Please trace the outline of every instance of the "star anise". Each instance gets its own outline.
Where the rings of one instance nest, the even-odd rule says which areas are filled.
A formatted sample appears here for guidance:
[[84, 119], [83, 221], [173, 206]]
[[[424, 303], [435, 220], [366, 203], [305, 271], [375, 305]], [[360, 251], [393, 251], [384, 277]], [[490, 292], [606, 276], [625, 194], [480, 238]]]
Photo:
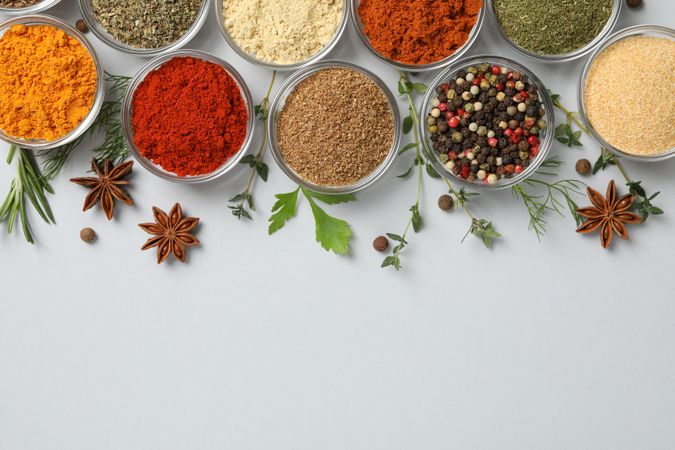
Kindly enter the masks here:
[[115, 199], [120, 200], [128, 205], [133, 205], [133, 200], [121, 186], [126, 186], [129, 182], [122, 179], [132, 172], [133, 161], [128, 161], [114, 167], [109, 160], [105, 159], [102, 169], [94, 157], [92, 160], [92, 171], [97, 175], [94, 177], [86, 177], [74, 178], [69, 181], [90, 188], [91, 190], [85, 199], [83, 211], [90, 209], [99, 201], [101, 207], [104, 211], [107, 218], [111, 220], [113, 216], [115, 207]]
[[629, 236], [625, 225], [638, 223], [642, 221], [638, 215], [628, 211], [634, 201], [634, 196], [630, 194], [617, 198], [616, 187], [613, 179], [609, 184], [607, 190], [606, 197], [604, 197], [597, 191], [589, 187], [587, 188], [588, 196], [594, 206], [577, 209], [577, 213], [581, 216], [587, 219], [583, 223], [576, 231], [580, 233], [592, 233], [600, 228], [601, 243], [604, 248], [608, 248], [612, 241], [614, 233], [618, 234], [623, 240], [628, 240]]
[[199, 224], [199, 218], [189, 217], [183, 217], [182, 207], [177, 202], [170, 211], [168, 215], [162, 210], [153, 206], [153, 212], [156, 223], [147, 223], [139, 224], [139, 227], [148, 233], [154, 235], [143, 245], [142, 250], [146, 250], [152, 248], [157, 247], [157, 261], [159, 265], [166, 260], [171, 254], [180, 261], [185, 262], [187, 255], [186, 248], [200, 244], [199, 240], [190, 233]]

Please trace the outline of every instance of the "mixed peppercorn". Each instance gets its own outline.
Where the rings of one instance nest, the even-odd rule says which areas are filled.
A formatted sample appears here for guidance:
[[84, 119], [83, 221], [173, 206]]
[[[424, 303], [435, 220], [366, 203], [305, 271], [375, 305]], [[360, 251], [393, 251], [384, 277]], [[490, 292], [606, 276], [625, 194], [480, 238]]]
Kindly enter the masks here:
[[437, 87], [426, 122], [433, 148], [448, 171], [467, 181], [494, 185], [502, 178], [510, 178], [523, 172], [539, 154], [540, 136], [547, 125], [538, 87], [532, 83], [526, 74], [502, 66], [483, 64], [458, 71], [452, 80]]

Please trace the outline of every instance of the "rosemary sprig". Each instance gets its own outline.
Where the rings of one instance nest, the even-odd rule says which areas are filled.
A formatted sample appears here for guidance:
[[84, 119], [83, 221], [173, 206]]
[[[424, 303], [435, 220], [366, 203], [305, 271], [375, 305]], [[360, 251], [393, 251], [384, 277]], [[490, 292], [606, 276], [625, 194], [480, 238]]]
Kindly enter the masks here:
[[252, 192], [256, 177], [260, 177], [265, 182], [267, 181], [269, 169], [267, 164], [264, 161], [264, 154], [267, 147], [267, 134], [266, 130], [270, 107], [270, 97], [276, 78], [276, 71], [273, 71], [272, 78], [265, 96], [259, 105], [255, 105], [255, 113], [258, 119], [262, 121], [263, 127], [263, 140], [256, 154], [250, 154], [243, 158], [240, 162], [251, 167], [251, 172], [245, 190], [228, 201], [236, 204], [228, 206], [234, 216], [239, 219], [243, 218], [252, 219], [252, 216], [246, 206], [246, 204], [251, 211], [255, 211], [255, 205]]
[[28, 200], [46, 223], [55, 223], [53, 214], [46, 197], [45, 193], [53, 194], [53, 190], [47, 181], [42, 175], [32, 152], [28, 150], [10, 146], [7, 163], [11, 165], [18, 150], [17, 165], [17, 174], [11, 183], [9, 192], [4, 202], [0, 208], [0, 222], [7, 221], [7, 232], [11, 234], [17, 219], [20, 220], [26, 241], [33, 244], [34, 240], [26, 211]]
[[[635, 201], [632, 207], [641, 218], [644, 223], [650, 215], [659, 215], [663, 214], [663, 210], [651, 204], [651, 202], [660, 192], [649, 196], [641, 185], [641, 181], [635, 181], [629, 175], [623, 164], [618, 156], [614, 155], [605, 148], [600, 148], [600, 155], [593, 168], [593, 174], [612, 166], [616, 167], [626, 182], [631, 194], [635, 197]], [[578, 113], [570, 111], [561, 103], [561, 95], [550, 93], [554, 106], [565, 114], [567, 123], [570, 127], [573, 123], [579, 130], [587, 135], [591, 135], [588, 130], [578, 119]]]
[[121, 98], [126, 90], [131, 79], [130, 77], [110, 74], [106, 72], [106, 80], [110, 85], [107, 93], [112, 99], [104, 102], [98, 115], [90, 128], [76, 139], [69, 143], [54, 149], [46, 150], [39, 153], [40, 157], [44, 158], [42, 169], [43, 175], [46, 180], [52, 180], [58, 175], [65, 165], [73, 152], [86, 139], [97, 133], [103, 131], [105, 136], [102, 144], [93, 149], [97, 160], [100, 164], [107, 158], [116, 165], [128, 158], [129, 150], [124, 140], [120, 115], [121, 111]]
[[[575, 220], [578, 227], [582, 221], [577, 212], [578, 206], [573, 197], [575, 195], [583, 195], [582, 190], [585, 185], [582, 181], [570, 179], [561, 180], [551, 183], [540, 179], [530, 178], [511, 188], [514, 198], [521, 200], [526, 208], [530, 217], [529, 229], [535, 232], [539, 242], [547, 232], [547, 222], [545, 214], [552, 211], [564, 217], [564, 210], [567, 209]], [[542, 168], [558, 168], [563, 163], [554, 157], [542, 162]], [[536, 188], [543, 190], [543, 194], [529, 192], [527, 188]], [[554, 176], [557, 173], [540, 171], [539, 175]]]
[[354, 194], [334, 195], [321, 194], [301, 187], [291, 192], [275, 195], [277, 201], [272, 209], [272, 215], [269, 220], [268, 234], [271, 235], [284, 227], [285, 223], [297, 214], [298, 195], [301, 191], [310, 205], [315, 220], [316, 234], [316, 241], [327, 251], [331, 251], [342, 256], [348, 254], [350, 250], [350, 242], [352, 235], [352, 230], [346, 221], [333, 217], [326, 213], [316, 202], [319, 201], [329, 205], [343, 203], [356, 200]]

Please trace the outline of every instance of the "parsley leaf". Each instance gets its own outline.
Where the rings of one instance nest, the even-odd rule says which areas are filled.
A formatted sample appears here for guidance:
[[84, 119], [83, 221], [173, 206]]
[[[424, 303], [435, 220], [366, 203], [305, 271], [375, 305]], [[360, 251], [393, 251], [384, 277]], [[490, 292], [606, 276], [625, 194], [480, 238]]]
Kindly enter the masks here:
[[295, 191], [288, 193], [275, 195], [277, 200], [272, 209], [272, 215], [269, 220], [270, 224], [268, 230], [268, 234], [272, 234], [281, 229], [289, 219], [295, 217], [297, 211], [298, 193], [300, 189], [299, 187]]
[[329, 196], [324, 194], [320, 194], [303, 189], [302, 190], [310, 205], [314, 216], [316, 227], [316, 240], [325, 250], [333, 252], [340, 255], [347, 255], [351, 249], [349, 245], [352, 235], [352, 231], [349, 225], [346, 221], [333, 217], [328, 214], [319, 207], [314, 199], [330, 204], [335, 204], [350, 201], [355, 199], [353, 195], [335, 196]]

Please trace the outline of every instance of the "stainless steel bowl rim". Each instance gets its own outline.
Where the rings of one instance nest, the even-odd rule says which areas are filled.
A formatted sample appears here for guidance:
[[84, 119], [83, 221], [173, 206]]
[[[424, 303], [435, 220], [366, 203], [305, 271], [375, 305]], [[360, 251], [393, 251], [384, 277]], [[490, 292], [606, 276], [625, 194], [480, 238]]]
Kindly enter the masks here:
[[[468, 188], [486, 191], [495, 191], [508, 188], [517, 185], [533, 175], [545, 160], [553, 145], [555, 121], [553, 103], [544, 84], [533, 72], [519, 63], [504, 57], [492, 55], [479, 55], [465, 58], [457, 62], [440, 73], [431, 83], [419, 112], [419, 125], [423, 148], [432, 164], [439, 174], [452, 183], [456, 183]], [[530, 165], [520, 174], [511, 178], [501, 178], [496, 184], [492, 185], [475, 182], [470, 182], [454, 175], [443, 164], [430, 144], [429, 134], [425, 125], [431, 102], [437, 86], [445, 82], [458, 71], [473, 65], [478, 65], [484, 63], [496, 64], [520, 71], [528, 76], [529, 80], [538, 87], [542, 105], [545, 110], [544, 120], [548, 123], [545, 136], [540, 136], [540, 152]]]
[[655, 25], [644, 24], [628, 27], [616, 32], [608, 37], [593, 53], [589, 58], [582, 70], [579, 80], [577, 96], [579, 115], [583, 123], [591, 135], [603, 148], [622, 158], [640, 162], [659, 162], [670, 158], [675, 157], [675, 147], [663, 153], [651, 156], [647, 155], [643, 156], [627, 153], [613, 146], [604, 139], [595, 129], [590, 121], [586, 112], [584, 94], [584, 88], [590, 69], [598, 56], [609, 47], [615, 43], [629, 37], [638, 36], [648, 33], [653, 33], [661, 37], [675, 39], [675, 30], [667, 27]]
[[11, 15], [15, 15], [34, 14], [39, 13], [53, 7], [62, 0], [44, 0], [33, 5], [21, 8], [16, 8], [0, 7], [0, 13]]
[[249, 63], [268, 69], [280, 71], [292, 71], [307, 67], [323, 59], [333, 50], [344, 34], [348, 20], [349, 14], [349, 7], [348, 0], [343, 0], [343, 11], [340, 23], [330, 41], [317, 53], [306, 60], [291, 64], [278, 64], [256, 58], [255, 56], [243, 50], [236, 41], [229, 33], [224, 23], [223, 0], [214, 0], [217, 21], [222, 35], [230, 47], [241, 57]]
[[94, 48], [85, 36], [74, 27], [60, 19], [49, 15], [39, 14], [12, 18], [0, 24], [0, 31], [17, 24], [32, 25], [49, 25], [62, 30], [72, 37], [76, 38], [86, 49], [94, 62], [96, 73], [96, 90], [91, 108], [88, 114], [77, 127], [67, 134], [53, 141], [39, 140], [27, 140], [8, 135], [0, 130], [0, 138], [9, 144], [32, 150], [49, 150], [70, 143], [82, 135], [94, 122], [103, 104], [105, 96], [105, 81], [103, 76], [104, 72], [101, 62]]
[[519, 53], [527, 57], [540, 62], [556, 63], [559, 62], [569, 62], [587, 55], [593, 51], [609, 35], [616, 25], [621, 11], [623, 0], [614, 0], [613, 10], [605, 26], [593, 40], [584, 46], [570, 53], [558, 55], [544, 55], [535, 53], [524, 48], [515, 43], [506, 33], [501, 26], [497, 17], [494, 7], [495, 0], [484, 0], [489, 11], [490, 20], [498, 31], [502, 38], [506, 41], [508, 45]]
[[195, 20], [188, 30], [182, 36], [172, 43], [166, 46], [153, 49], [147, 49], [134, 47], [124, 43], [116, 39], [96, 20], [95, 15], [91, 7], [91, 0], [77, 0], [82, 17], [92, 33], [108, 46], [117, 50], [130, 54], [147, 57], [155, 57], [165, 55], [186, 45], [201, 29], [208, 15], [208, 7], [210, 0], [203, 0], [199, 11]]
[[[135, 159], [149, 172], [163, 179], [182, 184], [196, 184], [213, 180], [231, 171], [246, 153], [252, 141], [255, 121], [252, 98], [249, 88], [239, 73], [232, 65], [213, 55], [199, 50], [182, 49], [155, 58], [146, 63], [136, 74], [131, 81], [122, 101], [121, 118], [124, 138]], [[217, 64], [225, 69], [238, 85], [240, 92], [246, 103], [248, 117], [246, 136], [239, 150], [214, 172], [202, 175], [181, 177], [165, 170], [142, 155], [134, 142], [132, 121], [132, 104], [135, 91], [148, 74], [157, 69], [169, 61], [181, 57], [191, 57]]]
[[358, 15], [358, 2], [360, 5], [360, 0], [351, 0], [350, 16], [357, 33], [361, 40], [375, 57], [389, 65], [397, 69], [409, 72], [423, 72], [437, 70], [446, 67], [462, 58], [475, 42], [482, 28], [485, 16], [485, 4], [480, 10], [475, 23], [465, 43], [451, 55], [439, 61], [433, 63], [416, 65], [407, 64], [397, 61], [389, 59], [380, 53], [372, 46], [368, 37], [364, 32], [362, 24]]
[[[300, 70], [296, 72], [287, 79], [277, 92], [272, 102], [266, 131], [272, 155], [277, 164], [288, 177], [302, 187], [312, 191], [328, 194], [347, 194], [359, 192], [371, 186], [384, 177], [391, 167], [397, 155], [401, 139], [400, 120], [400, 114], [396, 100], [391, 91], [378, 76], [366, 69], [354, 64], [338, 60], [326, 60]], [[352, 185], [342, 186], [327, 186], [315, 184], [303, 178], [292, 169], [284, 159], [278, 142], [277, 129], [278, 117], [282, 111], [286, 100], [299, 84], [312, 75], [321, 71], [333, 68], [344, 68], [358, 71], [371, 79], [382, 91], [389, 102], [393, 123], [393, 142], [388, 155], [373, 172]]]

